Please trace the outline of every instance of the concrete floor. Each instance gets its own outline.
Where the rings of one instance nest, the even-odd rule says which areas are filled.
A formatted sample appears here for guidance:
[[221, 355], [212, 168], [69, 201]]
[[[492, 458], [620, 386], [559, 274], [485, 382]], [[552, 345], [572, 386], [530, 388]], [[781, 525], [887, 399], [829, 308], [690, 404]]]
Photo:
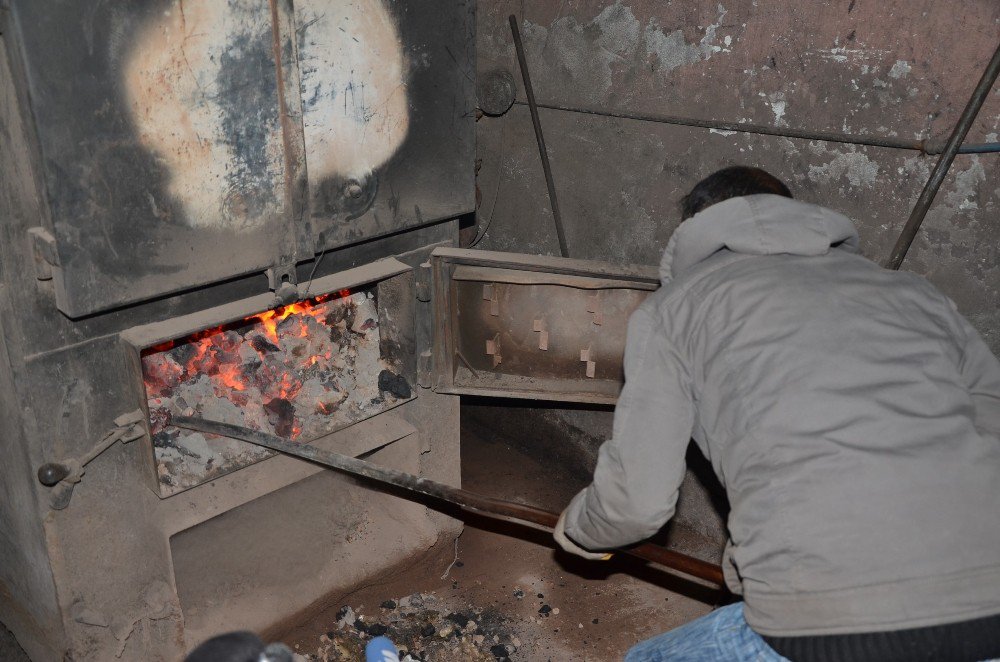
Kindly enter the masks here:
[[[467, 526], [457, 542], [445, 540], [420, 560], [348, 595], [334, 597], [325, 611], [283, 632], [270, 633], [304, 654], [316, 652], [320, 635], [334, 628], [336, 611], [344, 604], [367, 613], [377, 612], [379, 603], [416, 592], [433, 593], [455, 610], [470, 605], [495, 610], [510, 619], [512, 631], [522, 643], [512, 660], [618, 660], [632, 644], [701, 616], [726, 597], [718, 592], [623, 557], [607, 562], [587, 562], [554, 550], [549, 534], [463, 514]], [[463, 434], [463, 486], [472, 491], [520, 501], [557, 511], [587, 482], [585, 477], [571, 475], [557, 466], [546, 466], [505, 444], [483, 440], [466, 430]], [[676, 530], [669, 535], [674, 548], [710, 559], [717, 545], [692, 531]], [[554, 610], [548, 617], [540, 617], [538, 610], [544, 603]], [[518, 588], [525, 597], [514, 597]]]

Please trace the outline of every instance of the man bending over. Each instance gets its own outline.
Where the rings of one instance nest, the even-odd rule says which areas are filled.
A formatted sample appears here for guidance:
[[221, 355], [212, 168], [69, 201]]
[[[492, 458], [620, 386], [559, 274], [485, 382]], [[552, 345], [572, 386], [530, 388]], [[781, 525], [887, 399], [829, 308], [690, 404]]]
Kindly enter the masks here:
[[590, 558], [651, 536], [673, 516], [689, 438], [693, 438], [725, 487], [731, 506], [725, 568], [728, 585], [744, 600], [632, 648], [627, 661], [744, 660], [844, 661], [943, 660], [970, 661], [1000, 657], [1000, 364], [981, 338], [944, 295], [915, 274], [885, 270], [859, 254], [858, 232], [848, 218], [829, 209], [793, 200], [785, 184], [760, 169], [733, 166], [705, 178], [682, 200], [684, 220], [668, 244], [661, 266], [662, 285], [630, 318], [624, 362], [626, 381], [615, 412], [613, 438], [602, 446], [592, 484], [574, 498], [561, 517], [555, 538], [565, 550]]

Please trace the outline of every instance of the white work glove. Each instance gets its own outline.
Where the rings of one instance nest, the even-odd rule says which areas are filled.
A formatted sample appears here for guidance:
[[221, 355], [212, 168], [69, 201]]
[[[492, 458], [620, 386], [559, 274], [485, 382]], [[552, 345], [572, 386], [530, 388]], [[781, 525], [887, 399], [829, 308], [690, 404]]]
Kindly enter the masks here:
[[565, 527], [566, 511], [564, 510], [560, 515], [553, 533], [554, 539], [563, 550], [567, 552], [589, 560], [607, 560], [611, 558], [612, 554], [608, 552], [591, 552], [581, 547], [567, 537], [565, 533]]

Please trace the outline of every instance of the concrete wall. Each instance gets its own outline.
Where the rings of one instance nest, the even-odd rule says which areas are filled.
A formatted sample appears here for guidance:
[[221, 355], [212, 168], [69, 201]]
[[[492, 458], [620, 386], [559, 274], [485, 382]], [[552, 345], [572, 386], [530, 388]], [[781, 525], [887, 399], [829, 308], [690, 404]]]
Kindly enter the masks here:
[[[498, 67], [513, 71], [523, 101], [507, 15], [518, 16], [538, 102], [612, 111], [673, 115], [908, 139], [947, 135], [1000, 40], [1000, 3], [984, 0], [943, 3], [926, 0], [842, 0], [794, 5], [776, 0], [708, 0], [661, 2], [642, 0], [565, 0], [545, 3], [480, 3], [478, 19], [479, 74]], [[786, 181], [798, 198], [844, 211], [858, 223], [865, 255], [881, 261], [889, 252], [936, 159], [911, 151], [742, 134], [549, 110], [540, 111], [572, 257], [655, 264], [679, 219], [677, 200], [701, 178], [728, 164], [747, 164], [765, 168]], [[926, 276], [952, 299], [1000, 353], [1000, 155], [958, 156], [903, 267]], [[479, 248], [547, 254], [559, 252], [527, 107], [516, 105], [501, 118], [483, 117], [478, 123], [480, 226], [488, 225]], [[1000, 87], [994, 88], [966, 142], [997, 141], [1000, 130]], [[609, 433], [608, 414], [562, 411], [552, 414], [596, 439]]]

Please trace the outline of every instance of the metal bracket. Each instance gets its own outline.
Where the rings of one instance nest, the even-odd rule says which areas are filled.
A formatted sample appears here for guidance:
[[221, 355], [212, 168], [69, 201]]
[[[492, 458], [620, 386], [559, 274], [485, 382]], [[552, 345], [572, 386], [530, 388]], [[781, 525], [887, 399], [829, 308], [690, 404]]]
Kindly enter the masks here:
[[486, 355], [491, 356], [493, 368], [498, 367], [502, 362], [502, 351], [500, 343], [500, 335], [498, 331], [493, 338], [486, 340], [486, 344], [485, 351]]
[[269, 288], [276, 294], [275, 306], [283, 306], [293, 303], [299, 299], [297, 272], [294, 262], [274, 266], [266, 270]]
[[31, 249], [34, 259], [36, 279], [41, 280], [49, 280], [53, 278], [52, 268], [60, 265], [54, 236], [44, 228], [36, 226], [27, 229]]
[[538, 349], [546, 352], [549, 348], [549, 332], [546, 327], [546, 323], [544, 319], [534, 319], [533, 324], [532, 331], [539, 334], [538, 343]]
[[494, 317], [499, 316], [499, 302], [497, 285], [492, 283], [483, 284], [483, 291], [482, 296], [483, 300], [489, 302], [489, 314]]
[[580, 362], [585, 363], [585, 373], [587, 378], [594, 378], [596, 373], [596, 363], [593, 359], [592, 345], [588, 345], [588, 347], [580, 350]]

